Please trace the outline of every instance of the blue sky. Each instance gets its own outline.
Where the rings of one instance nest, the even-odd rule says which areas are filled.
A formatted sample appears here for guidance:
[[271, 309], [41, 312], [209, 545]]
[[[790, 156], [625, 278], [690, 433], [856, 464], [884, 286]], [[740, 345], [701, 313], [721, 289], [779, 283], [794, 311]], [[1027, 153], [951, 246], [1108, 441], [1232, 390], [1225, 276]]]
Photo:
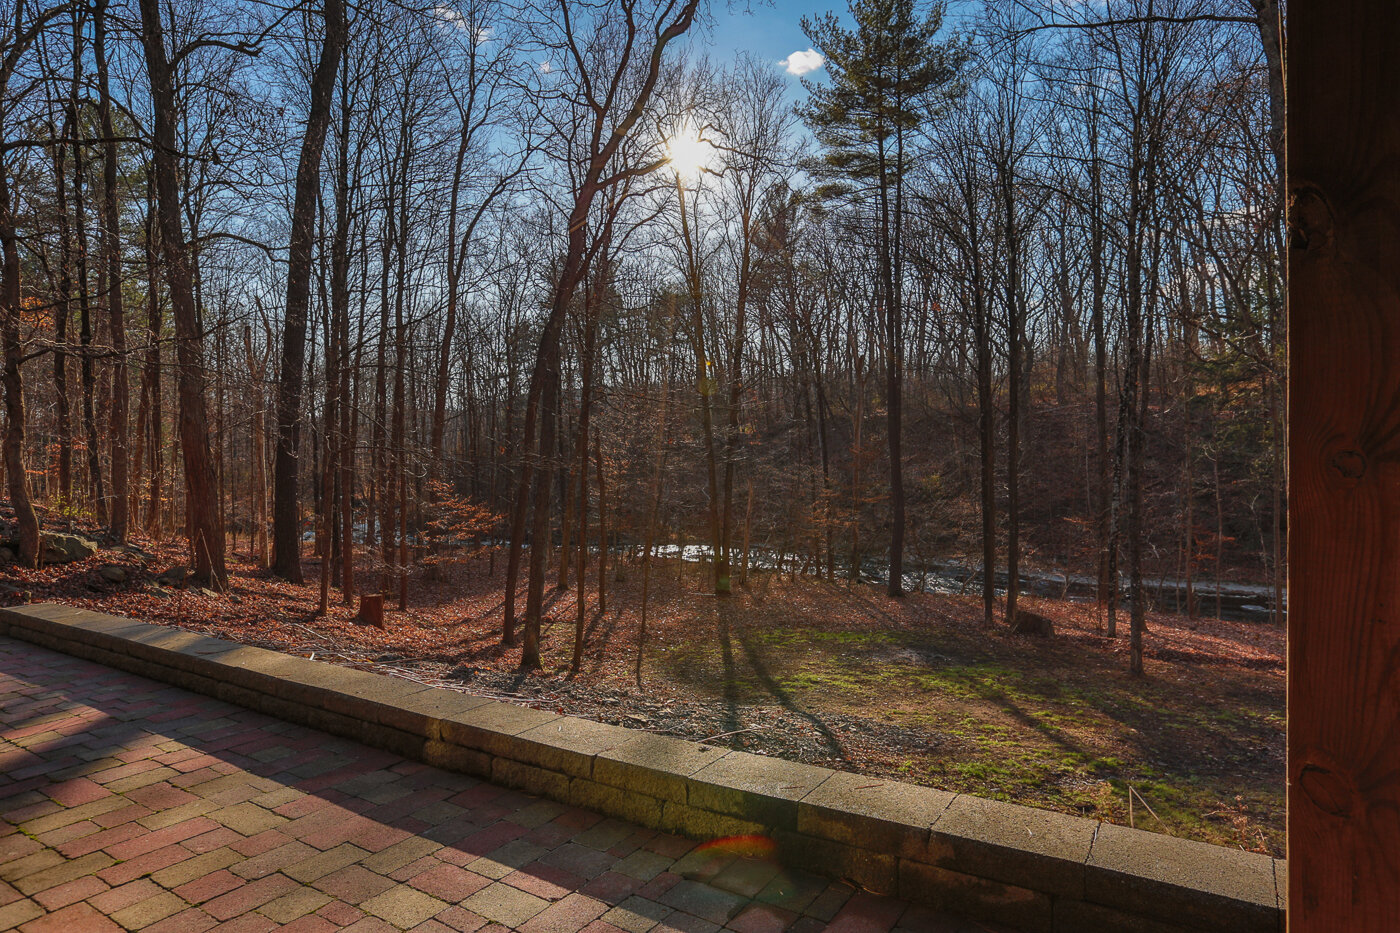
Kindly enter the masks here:
[[[812, 45], [800, 27], [803, 16], [814, 18], [828, 11], [837, 12], [845, 16], [847, 0], [772, 0], [766, 4], [761, 0], [713, 0], [710, 10], [715, 24], [697, 43], [696, 50], [706, 54], [717, 64], [728, 64], [740, 51], [746, 51], [762, 61], [771, 62], [776, 70], [784, 71], [783, 63], [793, 52], [806, 53]], [[945, 18], [945, 30], [952, 26], [975, 5], [971, 0], [950, 0]], [[797, 76], [789, 74], [789, 99], [795, 102], [806, 96]], [[821, 77], [819, 70], [807, 74], [813, 78]]]

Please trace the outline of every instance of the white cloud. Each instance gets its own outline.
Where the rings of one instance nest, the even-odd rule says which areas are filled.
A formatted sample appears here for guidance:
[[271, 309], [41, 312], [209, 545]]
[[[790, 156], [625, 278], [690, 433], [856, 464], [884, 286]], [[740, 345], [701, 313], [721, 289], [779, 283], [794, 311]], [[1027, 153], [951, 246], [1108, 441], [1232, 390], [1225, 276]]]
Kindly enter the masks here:
[[786, 68], [787, 73], [796, 76], [802, 76], [822, 68], [825, 63], [824, 56], [810, 48], [805, 51], [796, 51], [778, 63]]
[[539, 63], [539, 73], [546, 75], [552, 73], [553, 69], [552, 63], [547, 60]]
[[453, 26], [460, 29], [465, 27], [465, 19], [460, 12], [450, 7], [443, 5], [439, 5], [434, 7], [432, 12], [436, 19], [445, 24]]

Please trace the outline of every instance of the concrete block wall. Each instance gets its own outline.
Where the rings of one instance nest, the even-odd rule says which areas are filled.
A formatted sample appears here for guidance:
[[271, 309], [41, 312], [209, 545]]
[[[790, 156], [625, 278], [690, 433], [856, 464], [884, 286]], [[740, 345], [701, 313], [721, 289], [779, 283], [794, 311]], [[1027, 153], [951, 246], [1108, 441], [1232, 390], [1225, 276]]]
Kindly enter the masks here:
[[0, 633], [92, 660], [541, 796], [698, 839], [751, 834], [773, 838], [779, 859], [789, 865], [951, 911], [1037, 933], [1092, 931], [1135, 933], [1283, 933], [1285, 864], [1263, 856], [1081, 818], [694, 743], [363, 672], [184, 631], [65, 606], [41, 604], [0, 610]]

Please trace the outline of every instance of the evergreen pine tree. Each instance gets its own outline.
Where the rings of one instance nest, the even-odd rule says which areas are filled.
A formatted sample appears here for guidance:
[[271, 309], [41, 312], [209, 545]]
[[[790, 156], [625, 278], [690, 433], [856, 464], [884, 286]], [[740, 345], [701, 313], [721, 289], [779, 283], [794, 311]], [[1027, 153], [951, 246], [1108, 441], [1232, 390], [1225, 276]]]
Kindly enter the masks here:
[[904, 212], [904, 176], [909, 164], [910, 140], [940, 101], [959, 92], [958, 72], [965, 57], [965, 44], [956, 37], [939, 40], [944, 4], [936, 1], [921, 17], [913, 0], [852, 0], [849, 10], [856, 28], [847, 30], [833, 12], [801, 23], [806, 35], [826, 60], [829, 85], [803, 79], [811, 98], [797, 110], [826, 151], [812, 170], [822, 182], [817, 194], [830, 198], [848, 198], [871, 209], [886, 373], [886, 403], [892, 528], [889, 555], [889, 595], [902, 596], [905, 505], [902, 470], [902, 376], [904, 363], [901, 236]]

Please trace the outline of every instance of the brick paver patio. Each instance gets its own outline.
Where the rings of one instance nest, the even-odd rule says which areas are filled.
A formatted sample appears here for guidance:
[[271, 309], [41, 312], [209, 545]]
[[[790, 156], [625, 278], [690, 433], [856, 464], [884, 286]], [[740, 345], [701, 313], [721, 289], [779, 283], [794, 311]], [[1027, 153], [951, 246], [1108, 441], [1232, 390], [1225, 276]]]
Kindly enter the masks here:
[[0, 931], [235, 931], [484, 931], [635, 933], [674, 931], [923, 931], [953, 933], [986, 929], [824, 879], [478, 781], [156, 682], [0, 637]]

